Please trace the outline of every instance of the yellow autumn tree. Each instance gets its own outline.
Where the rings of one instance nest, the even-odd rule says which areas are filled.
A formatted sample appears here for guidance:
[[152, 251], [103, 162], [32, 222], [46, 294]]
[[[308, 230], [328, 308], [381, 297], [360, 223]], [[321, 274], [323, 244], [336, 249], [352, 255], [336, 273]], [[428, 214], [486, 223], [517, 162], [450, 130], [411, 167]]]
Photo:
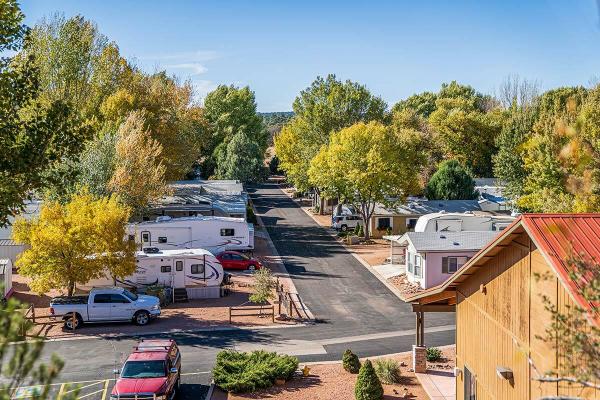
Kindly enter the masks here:
[[31, 220], [17, 219], [13, 227], [13, 239], [30, 246], [16, 262], [19, 273], [31, 279], [30, 287], [36, 292], [43, 293], [51, 289], [66, 289], [68, 295], [72, 295], [77, 285], [86, 284], [89, 280], [101, 277], [108, 271], [113, 277], [122, 278], [135, 271], [135, 243], [126, 239], [126, 225], [130, 216], [130, 209], [120, 203], [115, 196], [95, 198], [85, 190], [72, 197], [71, 201], [63, 205], [57, 202], [47, 202], [41, 208], [39, 217]]
[[147, 207], [150, 202], [161, 197], [169, 192], [165, 179], [166, 168], [161, 160], [163, 148], [159, 142], [151, 137], [149, 130], [145, 128], [144, 112], [132, 112], [120, 126], [118, 132], [118, 140], [116, 145], [115, 170], [111, 179], [108, 184], [109, 190], [118, 195], [120, 200], [132, 209], [134, 213], [139, 214]]

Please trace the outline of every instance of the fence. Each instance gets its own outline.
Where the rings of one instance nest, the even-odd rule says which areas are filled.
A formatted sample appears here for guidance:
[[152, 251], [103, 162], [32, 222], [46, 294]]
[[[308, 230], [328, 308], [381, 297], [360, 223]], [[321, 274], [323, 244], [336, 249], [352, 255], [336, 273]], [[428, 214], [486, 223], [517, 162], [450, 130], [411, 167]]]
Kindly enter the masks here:
[[[36, 314], [35, 306], [31, 305], [23, 312], [23, 319], [29, 322], [32, 326], [62, 324], [65, 322], [62, 316], [56, 316], [52, 314]], [[22, 336], [27, 336], [27, 332], [28, 324], [22, 323], [21, 330]], [[76, 318], [75, 313], [71, 313], [72, 322], [72, 326], [76, 326]]]
[[280, 284], [278, 279], [276, 288], [278, 299], [278, 314], [282, 314], [283, 309], [285, 310], [287, 315], [294, 318], [294, 314], [301, 319], [312, 319], [308, 313], [307, 308], [300, 297], [298, 293], [293, 293], [285, 290], [284, 286]]
[[[229, 323], [232, 324], [232, 317], [241, 316], [271, 316], [273, 323], [275, 320], [275, 307], [272, 305], [264, 306], [247, 306], [229, 307]], [[255, 312], [258, 311], [258, 313]]]

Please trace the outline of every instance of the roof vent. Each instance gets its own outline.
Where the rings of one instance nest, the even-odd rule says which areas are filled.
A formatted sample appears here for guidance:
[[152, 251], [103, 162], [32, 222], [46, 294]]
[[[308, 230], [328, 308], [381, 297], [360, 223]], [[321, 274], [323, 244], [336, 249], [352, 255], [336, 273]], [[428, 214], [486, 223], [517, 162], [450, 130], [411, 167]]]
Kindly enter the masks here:
[[156, 247], [145, 247], [147, 248], [143, 248], [143, 252], [147, 254], [155, 254], [160, 253], [160, 249]]
[[156, 218], [156, 222], [163, 222], [170, 221], [172, 218], [169, 216], [160, 216]]
[[457, 242], [453, 242], [453, 245], [457, 246], [460, 244]]
[[440, 239], [446, 239], [446, 236], [444, 235], [440, 235]]

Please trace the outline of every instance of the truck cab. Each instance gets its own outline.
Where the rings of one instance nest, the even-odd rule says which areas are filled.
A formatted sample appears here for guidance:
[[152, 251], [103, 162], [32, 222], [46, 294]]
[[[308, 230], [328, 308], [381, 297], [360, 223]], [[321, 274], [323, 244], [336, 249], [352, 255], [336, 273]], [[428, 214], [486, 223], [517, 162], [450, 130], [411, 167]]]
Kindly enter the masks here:
[[170, 339], [157, 339], [155, 340], [141, 340], [127, 359], [120, 371], [114, 371], [119, 375], [110, 397], [111, 400], [171, 400], [176, 397], [180, 386], [181, 366], [181, 357], [179, 349], [175, 341]]

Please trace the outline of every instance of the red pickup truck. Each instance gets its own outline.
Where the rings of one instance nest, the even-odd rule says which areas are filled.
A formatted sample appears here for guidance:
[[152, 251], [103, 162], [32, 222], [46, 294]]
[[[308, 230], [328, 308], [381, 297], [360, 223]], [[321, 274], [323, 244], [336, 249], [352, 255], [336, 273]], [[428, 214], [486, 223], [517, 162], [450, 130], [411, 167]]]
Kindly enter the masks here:
[[141, 340], [124, 364], [121, 371], [115, 371], [119, 376], [110, 396], [111, 400], [172, 400], [177, 396], [180, 384], [181, 368], [181, 356], [175, 340], [165, 339], [163, 340]]

